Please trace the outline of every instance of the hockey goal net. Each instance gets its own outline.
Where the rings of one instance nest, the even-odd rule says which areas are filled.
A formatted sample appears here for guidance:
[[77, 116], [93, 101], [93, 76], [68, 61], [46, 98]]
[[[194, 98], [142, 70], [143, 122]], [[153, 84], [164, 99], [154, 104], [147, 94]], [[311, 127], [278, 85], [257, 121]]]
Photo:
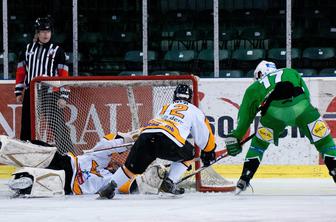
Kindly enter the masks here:
[[[83, 150], [90, 149], [105, 135], [111, 132], [127, 132], [140, 128], [158, 112], [163, 105], [172, 101], [175, 88], [180, 83], [186, 84], [191, 86], [194, 92], [193, 99], [193, 103], [198, 107], [198, 90], [197, 79], [191, 75], [186, 76], [148, 76], [126, 77], [71, 77], [65, 78], [57, 77], [53, 78], [39, 77], [33, 80], [31, 84], [32, 134], [32, 139], [42, 140], [50, 144], [54, 144], [62, 154], [70, 151], [77, 155], [83, 154]], [[226, 180], [210, 168], [196, 175], [196, 189], [199, 191], [233, 191], [234, 185]], [[127, 156], [126, 152], [122, 154], [113, 154], [112, 159], [112, 164], [119, 165], [123, 164]], [[194, 169], [200, 168], [200, 162], [196, 161]], [[62, 106], [61, 99], [66, 100], [66, 106]]]

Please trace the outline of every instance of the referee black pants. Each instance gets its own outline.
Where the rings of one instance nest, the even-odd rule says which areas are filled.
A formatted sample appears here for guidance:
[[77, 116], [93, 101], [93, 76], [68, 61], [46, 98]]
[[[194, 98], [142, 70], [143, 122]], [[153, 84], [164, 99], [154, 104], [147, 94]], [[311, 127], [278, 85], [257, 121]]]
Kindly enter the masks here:
[[24, 92], [23, 99], [22, 107], [21, 124], [20, 139], [24, 141], [29, 140], [31, 140], [31, 127], [30, 108], [30, 91], [28, 87]]
[[[41, 104], [42, 113], [46, 113], [44, 117], [50, 126], [51, 131], [54, 135], [55, 143], [57, 148], [65, 153], [68, 152], [77, 153], [74, 147], [70, 137], [70, 132], [68, 127], [66, 126], [64, 118], [64, 114], [63, 109], [58, 108], [57, 102], [59, 95], [50, 94], [46, 94], [45, 102], [46, 100], [50, 103], [44, 102], [46, 103]], [[31, 125], [30, 92], [29, 88], [25, 90], [23, 99], [22, 108], [21, 126], [20, 139], [24, 141], [29, 140], [36, 139], [32, 138], [31, 132], [32, 130]], [[56, 95], [56, 99], [54, 98]]]

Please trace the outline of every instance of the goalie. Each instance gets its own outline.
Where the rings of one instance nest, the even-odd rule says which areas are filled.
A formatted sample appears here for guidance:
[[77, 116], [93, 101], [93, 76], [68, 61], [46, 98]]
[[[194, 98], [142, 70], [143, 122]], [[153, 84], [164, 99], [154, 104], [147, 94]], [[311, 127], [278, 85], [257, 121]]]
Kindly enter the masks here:
[[[76, 156], [70, 153], [66, 155], [62, 155], [56, 152], [57, 149], [41, 141], [25, 142], [13, 139], [10, 139], [6, 136], [0, 136], [0, 163], [10, 165], [21, 167], [14, 174], [13, 179], [9, 181], [9, 185], [10, 189], [14, 190], [18, 196], [21, 195], [35, 197], [57, 196], [67, 194], [73, 194], [77, 195], [86, 194], [94, 194], [103, 186], [109, 182], [113, 173], [107, 169], [113, 152], [123, 152], [128, 149], [122, 145], [126, 143], [134, 142], [140, 132], [138, 130], [132, 132], [126, 133], [109, 134], [100, 140], [92, 150], [95, 151], [112, 147], [117, 147], [117, 148], [96, 152], [86, 153], [82, 155]], [[127, 185], [119, 189], [120, 193], [126, 193], [136, 190], [137, 186], [134, 180], [130, 180]]]

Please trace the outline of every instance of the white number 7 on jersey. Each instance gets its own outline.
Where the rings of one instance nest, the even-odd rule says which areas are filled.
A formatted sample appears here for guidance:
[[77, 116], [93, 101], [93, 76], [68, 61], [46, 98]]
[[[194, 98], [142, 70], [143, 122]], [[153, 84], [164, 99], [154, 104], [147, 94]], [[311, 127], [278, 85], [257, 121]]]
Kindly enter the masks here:
[[263, 84], [266, 89], [271, 86], [270, 81], [269, 83], [269, 78], [267, 77], [272, 76], [276, 75], [274, 76], [276, 76], [275, 81], [275, 83], [281, 82], [281, 78], [283, 73], [283, 70], [278, 70], [274, 72], [273, 72], [268, 75], [266, 75], [260, 80], [259, 80], [262, 84], [263, 82]]

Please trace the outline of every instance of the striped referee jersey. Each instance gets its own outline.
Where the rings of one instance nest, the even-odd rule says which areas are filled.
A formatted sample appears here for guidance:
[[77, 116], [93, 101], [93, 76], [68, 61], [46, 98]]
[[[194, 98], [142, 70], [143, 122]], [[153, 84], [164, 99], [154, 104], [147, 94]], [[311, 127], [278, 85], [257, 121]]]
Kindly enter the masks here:
[[65, 53], [63, 49], [59, 46], [53, 43], [49, 42], [45, 44], [41, 44], [37, 42], [27, 44], [25, 51], [21, 56], [19, 62], [17, 66], [16, 74], [16, 78], [15, 95], [17, 96], [22, 95], [23, 89], [29, 88], [30, 83], [32, 79], [38, 76], [52, 76], [50, 77], [58, 76], [65, 77], [69, 75], [68, 71], [68, 67], [65, 63]]

